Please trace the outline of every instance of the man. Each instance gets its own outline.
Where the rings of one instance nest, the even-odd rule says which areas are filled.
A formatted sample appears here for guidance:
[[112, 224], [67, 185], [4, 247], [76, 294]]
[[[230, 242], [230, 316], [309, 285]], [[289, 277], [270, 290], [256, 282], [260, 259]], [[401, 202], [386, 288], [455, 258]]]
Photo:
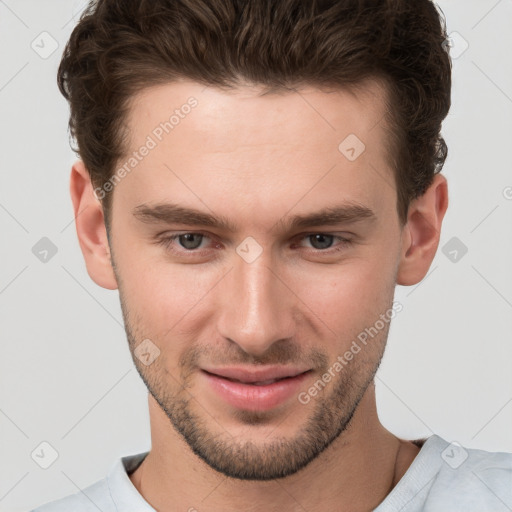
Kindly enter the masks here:
[[395, 285], [413, 286], [424, 278], [437, 251], [442, 223], [448, 204], [447, 181], [440, 173], [447, 148], [438, 131], [450, 107], [451, 70], [442, 20], [431, 1], [179, 0], [101, 1], [89, 5], [71, 36], [59, 69], [59, 87], [71, 105], [70, 127], [82, 159], [71, 168], [71, 191], [79, 240], [90, 277], [103, 288], [118, 289], [132, 359], [148, 389], [152, 447], [150, 452], [120, 458], [106, 477], [83, 491], [38, 508], [37, 512], [76, 511], [321, 511], [498, 511], [512, 508], [512, 455], [460, 448], [437, 436], [411, 441], [398, 438], [381, 425], [376, 410], [374, 378], [383, 356], [391, 320], [402, 307], [394, 299]]

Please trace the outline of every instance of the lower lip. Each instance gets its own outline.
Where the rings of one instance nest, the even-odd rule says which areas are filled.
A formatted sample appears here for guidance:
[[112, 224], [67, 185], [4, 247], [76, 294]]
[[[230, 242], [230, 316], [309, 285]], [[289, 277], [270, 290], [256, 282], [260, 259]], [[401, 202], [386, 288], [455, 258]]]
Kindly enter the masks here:
[[253, 411], [264, 411], [269, 410], [281, 404], [293, 396], [299, 393], [301, 385], [309, 375], [310, 371], [295, 376], [282, 379], [270, 384], [264, 385], [255, 385], [232, 381], [228, 379], [203, 371], [202, 373], [216, 393], [232, 406], [241, 409]]

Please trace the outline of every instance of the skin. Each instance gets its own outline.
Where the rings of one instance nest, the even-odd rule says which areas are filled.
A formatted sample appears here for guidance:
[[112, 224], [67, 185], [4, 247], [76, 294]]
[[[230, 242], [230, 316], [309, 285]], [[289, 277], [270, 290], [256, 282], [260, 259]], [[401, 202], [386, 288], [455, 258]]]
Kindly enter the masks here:
[[[395, 436], [381, 425], [376, 410], [374, 376], [385, 349], [389, 323], [306, 405], [295, 397], [267, 412], [255, 413], [228, 405], [210, 387], [199, 369], [204, 365], [297, 364], [312, 369], [300, 391], [308, 390], [363, 331], [391, 307], [396, 284], [413, 286], [426, 275], [437, 250], [441, 226], [448, 203], [447, 181], [438, 173], [426, 193], [411, 203], [406, 225], [399, 225], [393, 174], [386, 153], [384, 90], [371, 80], [355, 94], [342, 90], [329, 92], [312, 87], [295, 92], [259, 96], [260, 88], [243, 86], [228, 92], [186, 81], [146, 89], [134, 100], [128, 120], [131, 151], [140, 147], [154, 128], [193, 95], [199, 103], [114, 189], [111, 233], [108, 241], [101, 207], [82, 161], [73, 165], [70, 185], [79, 240], [90, 277], [101, 287], [119, 290], [131, 355], [142, 340], [149, 338], [161, 352], [148, 367], [134, 356], [134, 362], [147, 387], [153, 449], [130, 479], [146, 501], [159, 511], [190, 510], [221, 512], [244, 510], [270, 511], [371, 510], [385, 498], [407, 470], [420, 448]], [[237, 226], [233, 234], [213, 227], [140, 222], [132, 213], [136, 206], [168, 201], [228, 219]], [[375, 219], [289, 231], [271, 231], [278, 221], [346, 201], [362, 204], [375, 211]], [[355, 161], [349, 161], [337, 147], [352, 132], [367, 146]], [[167, 247], [155, 242], [164, 235], [199, 233], [195, 257], [180, 238]], [[263, 248], [260, 256], [249, 264], [235, 250], [249, 235]], [[321, 247], [308, 235], [317, 233], [336, 235]], [[336, 236], [350, 237], [352, 243], [341, 246]]]

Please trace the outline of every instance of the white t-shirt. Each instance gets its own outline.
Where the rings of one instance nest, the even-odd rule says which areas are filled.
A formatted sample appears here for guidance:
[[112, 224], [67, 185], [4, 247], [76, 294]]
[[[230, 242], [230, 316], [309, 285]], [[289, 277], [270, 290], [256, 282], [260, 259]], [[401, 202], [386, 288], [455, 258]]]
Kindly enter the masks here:
[[[462, 447], [456, 443], [449, 443], [437, 435], [432, 435], [429, 439], [413, 441], [422, 447], [405, 474], [391, 492], [373, 512], [512, 512], [512, 453], [498, 452], [490, 452]], [[138, 454], [122, 457], [113, 464], [106, 477], [76, 493], [46, 504], [30, 512], [123, 512], [156, 512], [139, 493], [128, 477], [144, 459], [148, 452]]]

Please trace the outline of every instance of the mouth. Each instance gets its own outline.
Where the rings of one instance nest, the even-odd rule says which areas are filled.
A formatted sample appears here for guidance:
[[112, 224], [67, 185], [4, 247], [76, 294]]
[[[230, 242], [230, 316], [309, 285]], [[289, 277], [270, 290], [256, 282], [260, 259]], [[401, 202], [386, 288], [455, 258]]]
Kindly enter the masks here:
[[205, 371], [211, 375], [223, 378], [230, 381], [250, 385], [261, 386], [265, 386], [280, 381], [287, 379], [292, 379], [299, 376], [306, 372], [292, 376], [288, 376], [258, 381], [253, 381], [253, 382], [227, 377], [209, 372]]
[[263, 411], [272, 409], [289, 401], [293, 396], [297, 396], [305, 379], [312, 373], [311, 369], [305, 370], [274, 368], [253, 371], [237, 368], [232, 368], [213, 371], [202, 369], [201, 373], [204, 377], [210, 389], [224, 402], [238, 409], [257, 411]]

